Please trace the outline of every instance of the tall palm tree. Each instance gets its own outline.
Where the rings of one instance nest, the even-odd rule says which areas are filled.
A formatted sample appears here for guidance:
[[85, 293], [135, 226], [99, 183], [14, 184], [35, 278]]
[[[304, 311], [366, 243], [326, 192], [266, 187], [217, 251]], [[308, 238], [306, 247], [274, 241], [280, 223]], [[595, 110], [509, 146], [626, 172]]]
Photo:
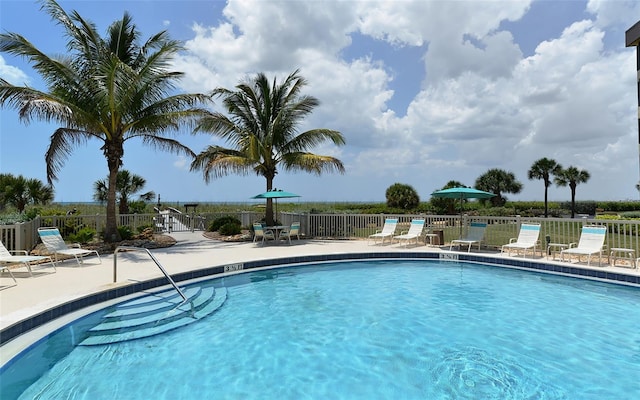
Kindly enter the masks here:
[[475, 188], [493, 193], [497, 196], [490, 198], [492, 205], [497, 206], [502, 206], [506, 203], [506, 199], [503, 195], [503, 193], [511, 193], [516, 194], [520, 192], [523, 186], [521, 182], [518, 181], [513, 173], [500, 169], [491, 169], [476, 179]]
[[125, 141], [136, 138], [151, 147], [191, 156], [195, 155], [190, 149], [169, 136], [185, 126], [191, 125], [209, 112], [200, 107], [211, 99], [203, 94], [172, 94], [175, 82], [184, 74], [168, 70], [172, 58], [181, 48], [179, 42], [170, 39], [165, 31], [156, 34], [140, 45], [141, 35], [126, 12], [121, 19], [110, 25], [104, 38], [100, 37], [94, 24], [84, 19], [75, 10], [70, 16], [53, 0], [41, 0], [42, 8], [65, 29], [65, 35], [68, 39], [66, 55], [54, 57], [46, 56], [23, 37], [15, 33], [0, 34], [0, 51], [27, 58], [46, 83], [47, 92], [28, 87], [15, 86], [0, 77], [0, 106], [8, 105], [17, 109], [22, 120], [28, 122], [32, 119], [52, 121], [60, 125], [51, 136], [51, 141], [45, 156], [48, 183], [53, 182], [72, 150], [90, 140], [100, 140], [109, 171], [104, 238], [108, 241], [119, 240], [116, 216], [116, 179], [123, 160]]
[[[221, 97], [229, 116], [219, 113], [202, 119], [195, 131], [205, 131], [226, 140], [232, 147], [210, 146], [196, 156], [191, 165], [191, 170], [202, 170], [206, 183], [213, 177], [220, 177], [232, 173], [247, 174], [251, 172], [266, 178], [266, 190], [273, 190], [273, 181], [280, 168], [286, 171], [300, 170], [317, 174], [327, 171], [337, 171], [342, 174], [345, 170], [341, 160], [330, 156], [311, 154], [308, 149], [328, 140], [337, 145], [343, 145], [345, 140], [340, 132], [327, 129], [313, 129], [303, 132], [298, 132], [298, 127], [302, 121], [320, 103], [315, 97], [300, 94], [307, 81], [295, 70], [279, 85], [274, 77], [272, 85], [263, 73], [239, 83], [234, 90], [219, 88], [213, 91], [213, 95]], [[267, 199], [266, 222], [271, 225], [274, 219], [271, 199]]]
[[544, 213], [546, 219], [548, 216], [548, 187], [552, 184], [551, 175], [555, 175], [559, 174], [563, 167], [553, 159], [549, 159], [545, 157], [534, 162], [528, 172], [528, 180], [539, 179], [543, 179], [545, 188], [544, 191]]
[[[131, 196], [144, 188], [146, 181], [143, 177], [131, 173], [127, 170], [120, 170], [117, 175], [116, 184], [117, 198], [119, 213], [121, 214], [125, 214], [129, 213], [129, 205]], [[93, 197], [95, 201], [102, 202], [106, 202], [108, 195], [108, 176], [107, 179], [94, 182], [94, 193]], [[143, 201], [150, 201], [155, 198], [155, 194], [152, 190], [139, 195], [139, 199]]]
[[556, 185], [564, 187], [568, 185], [571, 190], [571, 218], [575, 218], [575, 198], [576, 188], [579, 183], [586, 183], [590, 178], [590, 174], [585, 170], [581, 170], [571, 165], [568, 169], [563, 169], [560, 173], [555, 176], [554, 180]]
[[40, 180], [33, 178], [26, 178], [22, 175], [16, 176], [9, 174], [0, 174], [0, 200], [3, 204], [9, 204], [15, 207], [20, 213], [24, 212], [27, 205], [32, 204], [48, 204], [53, 200], [54, 194], [53, 189], [50, 185], [46, 185]]

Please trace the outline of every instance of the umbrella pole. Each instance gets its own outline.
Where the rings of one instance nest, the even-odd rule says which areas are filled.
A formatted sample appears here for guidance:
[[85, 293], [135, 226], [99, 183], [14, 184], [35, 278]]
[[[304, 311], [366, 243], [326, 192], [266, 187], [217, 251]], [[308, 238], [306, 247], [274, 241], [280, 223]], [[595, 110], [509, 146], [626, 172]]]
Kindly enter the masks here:
[[460, 200], [461, 204], [460, 211], [459, 232], [459, 239], [462, 239], [462, 231], [463, 213], [463, 197], [461, 194]]

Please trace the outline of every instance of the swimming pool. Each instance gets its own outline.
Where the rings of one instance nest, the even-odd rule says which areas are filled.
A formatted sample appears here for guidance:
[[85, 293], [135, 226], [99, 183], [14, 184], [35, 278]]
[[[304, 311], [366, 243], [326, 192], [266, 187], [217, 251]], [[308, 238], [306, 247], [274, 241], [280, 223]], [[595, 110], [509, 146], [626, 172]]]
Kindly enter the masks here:
[[[116, 398], [120, 399], [261, 398], [293, 399], [308, 398], [394, 398], [447, 399], [451, 398], [632, 399], [640, 394], [640, 291], [634, 288], [462, 262], [394, 260], [378, 261], [369, 260], [250, 272], [197, 284], [227, 288], [227, 302], [208, 318], [159, 336], [104, 346], [69, 346], [71, 334], [75, 341], [97, 316], [89, 316], [37, 344], [1, 370], [3, 398]], [[47, 366], [34, 375], [34, 365]]]

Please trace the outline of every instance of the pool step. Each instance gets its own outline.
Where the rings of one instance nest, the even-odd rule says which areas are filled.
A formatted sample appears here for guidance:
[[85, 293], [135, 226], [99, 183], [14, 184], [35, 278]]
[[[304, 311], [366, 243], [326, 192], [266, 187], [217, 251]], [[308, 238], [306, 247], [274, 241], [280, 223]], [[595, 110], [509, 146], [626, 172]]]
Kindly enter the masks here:
[[211, 314], [223, 305], [227, 297], [226, 288], [222, 287], [190, 287], [183, 292], [189, 301], [181, 305], [182, 299], [174, 290], [147, 296], [117, 305], [114, 311], [104, 315], [99, 324], [88, 330], [88, 337], [82, 341], [79, 345], [101, 345], [143, 338], [163, 333], [192, 323]]

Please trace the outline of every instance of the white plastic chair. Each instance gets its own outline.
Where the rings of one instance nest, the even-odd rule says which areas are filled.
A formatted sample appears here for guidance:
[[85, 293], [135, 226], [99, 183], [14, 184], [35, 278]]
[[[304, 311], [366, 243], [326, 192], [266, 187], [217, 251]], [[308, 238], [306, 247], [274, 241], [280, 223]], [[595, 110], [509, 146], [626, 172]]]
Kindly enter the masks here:
[[254, 232], [254, 237], [253, 241], [254, 243], [258, 240], [262, 240], [260, 241], [264, 244], [265, 240], [269, 239], [274, 240], [275, 240], [275, 235], [273, 231], [272, 230], [264, 229], [264, 227], [259, 223], [255, 223], [253, 224]]
[[406, 247], [411, 240], [415, 239], [416, 245], [418, 245], [418, 242], [422, 234], [424, 228], [425, 220], [423, 219], [412, 219], [411, 223], [408, 231], [401, 232], [401, 234], [393, 237], [393, 239], [397, 239], [400, 242], [405, 241], [405, 245]]
[[398, 221], [397, 219], [391, 218], [387, 218], [381, 231], [375, 231], [377, 232], [369, 236], [369, 240], [373, 239], [375, 245], [376, 239], [380, 238], [382, 245], [387, 237], [391, 241], [395, 231]]
[[478, 250], [480, 250], [481, 243], [484, 237], [485, 232], [487, 225], [486, 223], [472, 222], [470, 225], [468, 233], [465, 238], [457, 239], [452, 240], [450, 244], [450, 251], [453, 245], [457, 245], [460, 247], [463, 245], [468, 245], [468, 249], [467, 252], [470, 252], [471, 246], [476, 243], [478, 244]]
[[568, 248], [561, 251], [561, 258], [564, 262], [564, 255], [578, 255], [578, 261], [580, 261], [580, 256], [585, 255], [587, 256], [587, 265], [590, 265], [590, 260], [592, 255], [597, 254], [599, 255], [599, 267], [601, 264], [602, 256], [604, 249], [604, 245], [607, 229], [605, 226], [583, 226], [580, 238], [578, 243], [570, 243]]
[[289, 243], [290, 245], [291, 243], [291, 237], [297, 237], [298, 240], [300, 240], [300, 222], [293, 222], [290, 227], [283, 230], [279, 235], [279, 239], [287, 239]]
[[[32, 256], [27, 254], [29, 253], [25, 250], [18, 250], [10, 251], [6, 248], [2, 242], [0, 242], [0, 264], [18, 264], [24, 266], [28, 271], [30, 276], [33, 277], [33, 275], [30, 263], [44, 261], [48, 260], [48, 261], [56, 272], [56, 269], [52, 259], [48, 256]], [[7, 266], [2, 268], [7, 270], [13, 278], [13, 275]], [[19, 253], [20, 255], [15, 255]]]
[[520, 229], [519, 234], [517, 238], [511, 238], [509, 244], [506, 244], [501, 247], [501, 253], [508, 249], [508, 255], [511, 255], [511, 250], [523, 250], [523, 258], [526, 257], [527, 249], [532, 249], [532, 256], [534, 256], [536, 251], [536, 247], [539, 246], [539, 237], [541, 225], [540, 224], [522, 223]]
[[73, 256], [79, 267], [83, 262], [83, 258], [94, 253], [97, 257], [99, 262], [101, 263], [101, 259], [99, 253], [94, 250], [90, 250], [81, 248], [80, 244], [76, 243], [69, 246], [66, 244], [57, 227], [42, 227], [38, 229], [38, 233], [43, 243], [49, 252], [55, 255], [54, 256], [55, 262], [58, 262], [58, 255], [62, 255]]

